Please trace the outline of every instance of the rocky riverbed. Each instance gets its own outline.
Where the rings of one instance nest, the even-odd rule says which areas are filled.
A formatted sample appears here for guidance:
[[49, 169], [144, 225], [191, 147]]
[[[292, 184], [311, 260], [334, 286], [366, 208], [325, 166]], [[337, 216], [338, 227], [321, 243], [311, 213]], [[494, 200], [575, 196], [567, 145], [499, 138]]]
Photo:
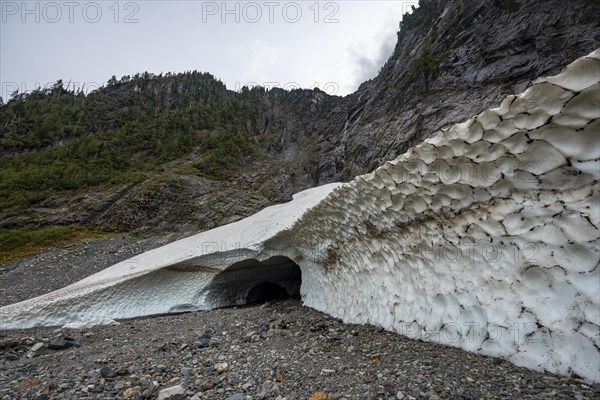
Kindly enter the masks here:
[[[302, 306], [301, 301], [290, 299], [266, 304], [121, 321], [119, 325], [79, 330], [63, 330], [54, 328], [0, 331], [0, 399], [158, 399], [162, 400], [215, 399], [244, 400], [253, 399], [483, 399], [505, 398], [544, 399], [550, 398], [581, 399], [600, 398], [600, 385], [517, 367], [507, 362], [432, 343], [417, 341], [370, 326], [347, 325], [322, 313]], [[49, 250], [4, 266], [0, 275], [1, 305], [42, 294], [73, 282], [127, 257], [174, 239], [169, 237], [132, 238], [120, 236], [106, 239], [88, 240], [62, 248]]]

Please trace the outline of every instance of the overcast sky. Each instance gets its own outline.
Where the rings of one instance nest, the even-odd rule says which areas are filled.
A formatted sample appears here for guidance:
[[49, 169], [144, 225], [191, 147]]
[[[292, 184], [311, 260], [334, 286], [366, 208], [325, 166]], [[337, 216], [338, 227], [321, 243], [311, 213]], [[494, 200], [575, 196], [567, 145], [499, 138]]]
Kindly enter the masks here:
[[86, 81], [86, 91], [103, 84], [113, 75], [119, 77], [145, 71], [160, 73], [194, 70], [212, 73], [231, 89], [254, 83], [270, 86], [311, 88], [317, 86], [331, 94], [345, 95], [355, 90], [360, 83], [375, 76], [392, 51], [396, 41], [396, 34], [402, 14], [419, 1], [258, 1], [254, 2], [190, 1], [83, 1], [29, 2], [0, 0], [1, 9], [0, 46], [0, 69], [1, 95], [5, 100], [18, 87], [21, 92], [62, 79], [79, 87]]

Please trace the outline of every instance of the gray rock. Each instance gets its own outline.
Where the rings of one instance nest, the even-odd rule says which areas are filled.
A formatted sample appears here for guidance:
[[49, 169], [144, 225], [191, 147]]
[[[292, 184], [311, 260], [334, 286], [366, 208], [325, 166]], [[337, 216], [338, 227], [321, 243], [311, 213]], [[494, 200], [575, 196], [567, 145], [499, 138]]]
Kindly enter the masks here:
[[260, 390], [256, 397], [259, 399], [263, 399], [275, 396], [279, 393], [280, 389], [278, 384], [270, 380], [266, 380], [262, 385]]
[[41, 342], [38, 342], [32, 346], [27, 354], [27, 358], [32, 358], [37, 357], [46, 353], [48, 349], [48, 347], [45, 343]]
[[54, 350], [62, 350], [78, 346], [78, 344], [74, 339], [66, 337], [61, 337], [53, 339], [49, 342], [48, 347], [49, 349]]
[[186, 400], [186, 391], [181, 385], [177, 385], [166, 389], [161, 390], [159, 393], [158, 400]]
[[242, 394], [238, 393], [237, 393], [228, 397], [227, 400], [246, 400], [246, 396]]
[[216, 372], [221, 373], [228, 371], [229, 369], [229, 364], [225, 362], [220, 362], [218, 363], [216, 363], [213, 367]]
[[208, 379], [203, 382], [202, 386], [204, 390], [208, 390], [212, 389], [215, 385], [215, 383], [210, 379]]
[[117, 375], [115, 371], [112, 368], [108, 367], [103, 367], [100, 371], [100, 375], [104, 378], [109, 378], [109, 379], [113, 378]]

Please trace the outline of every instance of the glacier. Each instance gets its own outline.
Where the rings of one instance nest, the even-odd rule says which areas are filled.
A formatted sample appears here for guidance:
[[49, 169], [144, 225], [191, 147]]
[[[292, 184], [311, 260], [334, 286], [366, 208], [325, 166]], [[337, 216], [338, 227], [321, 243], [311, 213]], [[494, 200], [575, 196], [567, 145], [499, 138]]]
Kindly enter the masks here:
[[559, 75], [535, 80], [522, 94], [507, 97], [497, 108], [489, 109], [464, 122], [445, 129], [371, 173], [359, 176], [347, 184], [333, 183], [298, 193], [291, 202], [269, 207], [249, 218], [177, 241], [122, 262], [60, 290], [39, 297], [0, 308], [0, 326], [21, 328], [85, 323], [96, 320], [117, 319], [246, 303], [260, 284], [273, 283], [290, 294], [300, 294], [304, 304], [351, 323], [370, 323], [415, 339], [428, 340], [511, 361], [517, 365], [600, 381], [600, 134], [600, 49], [568, 65]]

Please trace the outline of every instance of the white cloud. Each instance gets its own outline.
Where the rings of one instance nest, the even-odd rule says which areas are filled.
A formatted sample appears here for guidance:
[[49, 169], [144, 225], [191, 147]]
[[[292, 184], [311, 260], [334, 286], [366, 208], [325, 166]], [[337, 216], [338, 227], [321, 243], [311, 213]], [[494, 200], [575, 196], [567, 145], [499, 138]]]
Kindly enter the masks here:
[[380, 69], [392, 54], [396, 44], [397, 25], [395, 26], [393, 21], [387, 21], [384, 27], [369, 41], [351, 45], [348, 48], [350, 58], [354, 60], [354, 72], [352, 85], [356, 88], [363, 82], [373, 78], [377, 75]]

